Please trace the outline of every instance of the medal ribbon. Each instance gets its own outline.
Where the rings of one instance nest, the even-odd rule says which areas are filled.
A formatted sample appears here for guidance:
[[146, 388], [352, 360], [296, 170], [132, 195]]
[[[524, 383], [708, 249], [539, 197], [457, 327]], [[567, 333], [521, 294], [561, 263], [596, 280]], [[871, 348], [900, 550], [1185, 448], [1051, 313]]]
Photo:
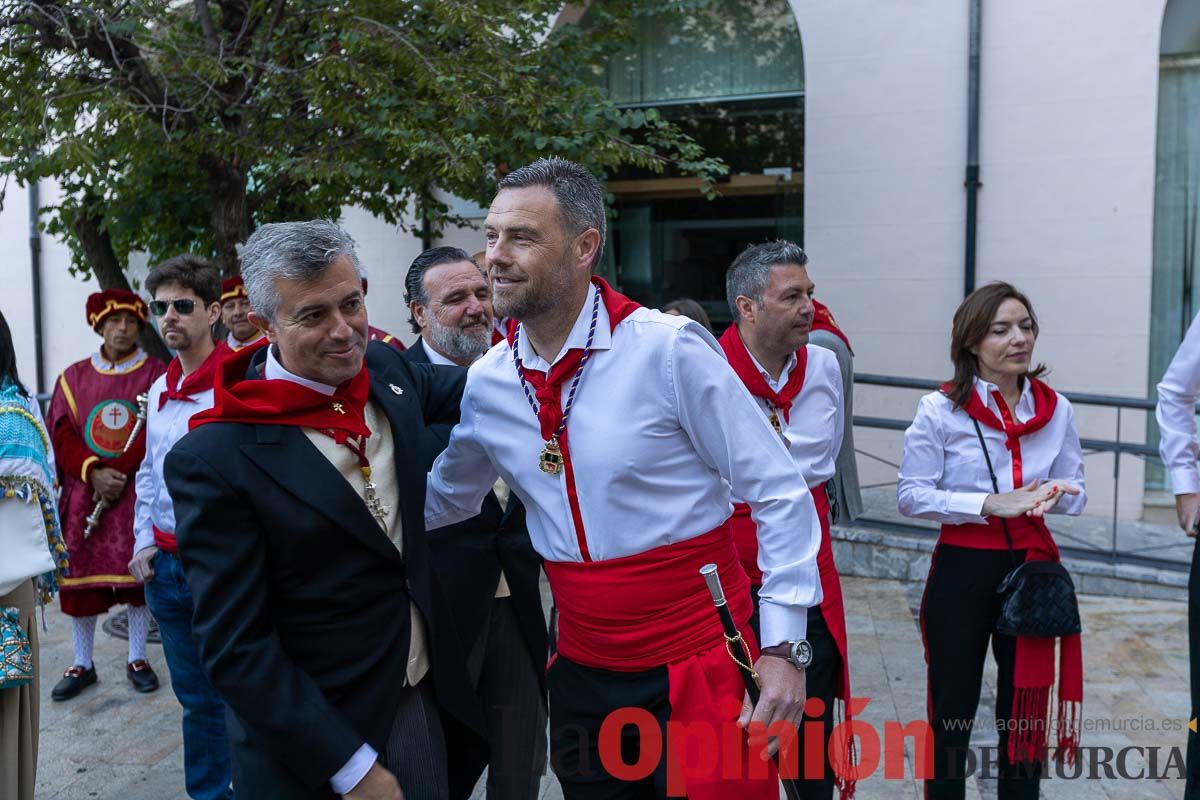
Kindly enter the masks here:
[[364, 479], [364, 501], [373, 517], [386, 529], [386, 516], [382, 505], [375, 494], [375, 487], [371, 480], [372, 472], [366, 449], [369, 436], [353, 437], [341, 435], [332, 429], [317, 429], [323, 434], [343, 445], [354, 454], [358, 462], [360, 471]]
[[[559, 443], [565, 440], [566, 427], [583, 371], [591, 355], [601, 298], [598, 290], [595, 294], [588, 335], [584, 349], [573, 348], [546, 373], [524, 367], [518, 353], [521, 324], [516, 325], [511, 352], [527, 401], [539, 420], [541, 436], [548, 443]], [[565, 406], [560, 405], [562, 386], [566, 378], [573, 370], [574, 375]]]

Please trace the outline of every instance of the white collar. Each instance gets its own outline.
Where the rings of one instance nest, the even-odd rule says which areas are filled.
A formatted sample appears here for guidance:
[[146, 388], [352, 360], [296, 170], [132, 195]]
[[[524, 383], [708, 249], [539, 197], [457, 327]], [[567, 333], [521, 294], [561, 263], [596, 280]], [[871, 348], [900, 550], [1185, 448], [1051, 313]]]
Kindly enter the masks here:
[[301, 385], [327, 396], [334, 396], [337, 387], [331, 386], [295, 375], [286, 369], [277, 359], [275, 353], [275, 345], [270, 345], [267, 349], [268, 353], [265, 365], [264, 378], [271, 380], [284, 380]]
[[430, 346], [423, 336], [419, 341], [425, 353], [431, 363], [437, 365], [458, 366], [457, 364]]
[[[550, 364], [535, 353], [526, 336], [522, 335], [518, 343], [518, 354], [524, 367], [540, 371], [546, 372], [572, 349], [585, 349], [591, 322], [591, 312], [596, 294], [599, 290], [595, 283], [591, 283], [585, 300], [578, 316], [560, 352]], [[592, 344], [593, 351], [610, 349], [612, 335], [609, 315], [602, 298], [598, 309], [596, 329]]]
[[[1018, 421], [1030, 418], [1035, 414], [1036, 410], [1032, 393], [1032, 380], [1026, 379], [1015, 410]], [[993, 392], [999, 392], [999, 386], [975, 376], [975, 391], [985, 408], [991, 408], [997, 412], [1001, 410], [992, 396]]]
[[266, 334], [260, 331], [245, 342], [236, 338], [232, 332], [227, 333], [226, 343], [232, 350], [237, 351], [257, 342], [264, 338]]
[[786, 384], [791, 372], [798, 365], [798, 359], [795, 352], [792, 353], [781, 372], [778, 380], [773, 379], [768, 372], [757, 360], [747, 346], [746, 351], [755, 367], [761, 376], [772, 389], [776, 391], [781, 387]]

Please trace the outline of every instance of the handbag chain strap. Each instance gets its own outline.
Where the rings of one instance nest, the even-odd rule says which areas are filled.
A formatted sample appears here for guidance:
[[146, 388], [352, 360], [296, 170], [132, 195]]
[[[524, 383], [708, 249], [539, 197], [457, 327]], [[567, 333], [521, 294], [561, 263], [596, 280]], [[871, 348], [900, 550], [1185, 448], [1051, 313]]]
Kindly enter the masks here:
[[[1000, 493], [997, 480], [990, 457], [990, 454], [977, 419], [971, 418], [982, 449], [994, 492], [998, 496]], [[1009, 553], [1014, 567], [1018, 565], [1011, 536], [1006, 518], [1000, 517]]]

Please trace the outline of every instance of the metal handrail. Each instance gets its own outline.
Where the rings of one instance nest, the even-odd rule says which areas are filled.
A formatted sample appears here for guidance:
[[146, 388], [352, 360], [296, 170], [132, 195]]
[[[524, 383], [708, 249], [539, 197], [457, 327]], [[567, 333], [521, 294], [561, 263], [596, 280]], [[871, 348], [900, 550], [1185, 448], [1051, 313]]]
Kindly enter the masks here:
[[[1111, 545], [1107, 555], [1113, 564], [1121, 560], [1133, 563], [1164, 565], [1162, 560], [1149, 558], [1139, 554], [1150, 548], [1142, 548], [1136, 551], [1122, 552], [1118, 550], [1118, 520], [1121, 455], [1129, 455], [1145, 458], [1159, 458], [1159, 449], [1149, 444], [1124, 442], [1121, 438], [1122, 410], [1154, 412], [1157, 400], [1150, 398], [1139, 398], [1079, 392], [1061, 392], [1073, 404], [1113, 408], [1116, 413], [1116, 438], [1112, 440], [1104, 439], [1081, 439], [1080, 445], [1086, 453], [1113, 453], [1113, 473], [1114, 489], [1111, 516]], [[866, 373], [855, 373], [853, 380], [857, 384], [926, 391], [934, 391], [941, 387], [942, 381], [917, 378]], [[855, 415], [852, 422], [856, 426], [904, 432], [909, 426], [912, 420], [860, 415]], [[1170, 563], [1172, 569], [1186, 569], [1186, 565]], [[1103, 553], [1102, 548], [1095, 548], [1092, 553]], [[894, 524], [872, 519], [873, 523]]]

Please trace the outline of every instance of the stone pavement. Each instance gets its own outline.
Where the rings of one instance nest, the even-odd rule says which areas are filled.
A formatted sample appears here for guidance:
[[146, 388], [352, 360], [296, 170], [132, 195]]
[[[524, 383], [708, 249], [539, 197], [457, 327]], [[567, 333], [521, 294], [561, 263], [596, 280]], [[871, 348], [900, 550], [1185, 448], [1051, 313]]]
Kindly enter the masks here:
[[[160, 645], [150, 646], [150, 658], [165, 685], [153, 695], [137, 695], [124, 679], [125, 643], [98, 631], [95, 656], [101, 683], [66, 704], [49, 700], [50, 688], [71, 657], [69, 621], [56, 610], [47, 610], [48, 632], [42, 637], [42, 724], [38, 800], [182, 800], [182, 750], [179, 709], [171, 692]], [[1168, 765], [1169, 748], [1184, 746], [1188, 695], [1186, 607], [1177, 602], [1082, 596], [1085, 635], [1085, 747], [1162, 747], [1157, 757], [1160, 772]], [[844, 579], [855, 696], [871, 698], [860, 718], [882, 733], [886, 721], [923, 720], [925, 703], [923, 652], [915, 616], [921, 593], [920, 583], [861, 578]], [[1182, 780], [1114, 780], [1046, 780], [1041, 794], [1050, 800], [1181, 798]], [[911, 739], [906, 750], [905, 780], [883, 780], [883, 765], [859, 785], [859, 800], [914, 800], [920, 796], [912, 774]], [[994, 670], [989, 670], [974, 743], [995, 745], [991, 712]], [[972, 780], [968, 798], [995, 799], [996, 782]], [[543, 783], [542, 798], [562, 798], [556, 782], [549, 775]], [[1125, 774], [1137, 774], [1145, 764], [1141, 754], [1129, 757]]]

